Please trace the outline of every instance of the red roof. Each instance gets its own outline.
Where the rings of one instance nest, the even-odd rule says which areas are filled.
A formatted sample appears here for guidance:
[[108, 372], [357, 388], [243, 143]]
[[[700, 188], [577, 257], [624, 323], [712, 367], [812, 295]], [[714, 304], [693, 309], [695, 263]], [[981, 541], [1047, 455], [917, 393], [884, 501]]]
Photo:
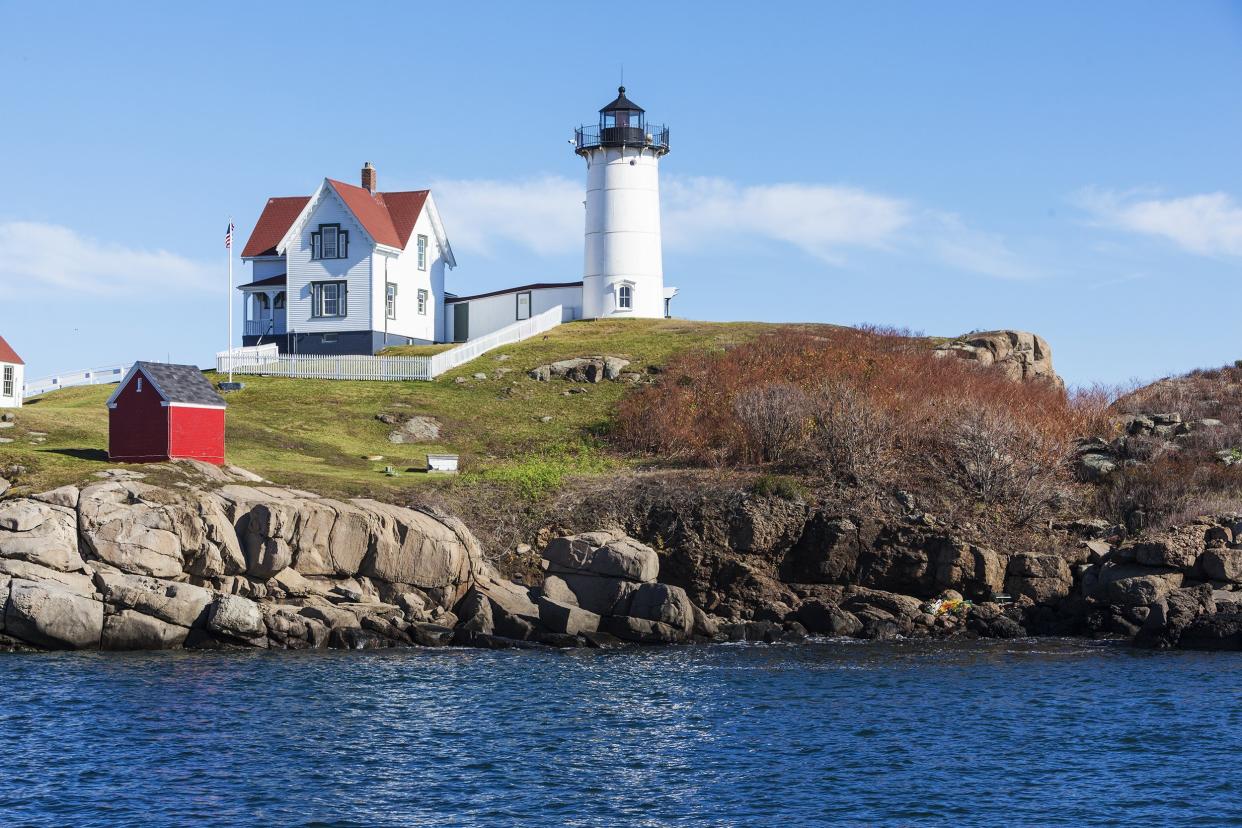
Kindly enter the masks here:
[[393, 225], [399, 236], [400, 243], [398, 246], [403, 250], [408, 243], [418, 218], [429, 194], [429, 190], [381, 193], [376, 196], [388, 210]]
[[[371, 194], [367, 189], [328, 178], [329, 184], [368, 233], [377, 243], [400, 249], [406, 247], [429, 194], [428, 190]], [[308, 197], [270, 198], [242, 253], [243, 258], [276, 254], [275, 248], [309, 201]]]
[[242, 252], [242, 257], [250, 257], [276, 254], [276, 247], [309, 200], [308, 196], [270, 198], [263, 211]]
[[24, 361], [0, 335], [0, 362], [7, 363], [11, 363], [24, 365]]

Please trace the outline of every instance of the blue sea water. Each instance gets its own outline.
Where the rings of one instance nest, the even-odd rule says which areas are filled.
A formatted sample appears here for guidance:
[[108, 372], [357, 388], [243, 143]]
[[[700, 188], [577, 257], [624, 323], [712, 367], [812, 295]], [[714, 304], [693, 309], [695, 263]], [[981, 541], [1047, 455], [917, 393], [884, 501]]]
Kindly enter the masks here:
[[3, 825], [332, 826], [483, 825], [489, 826], [1132, 825], [1242, 825], [1242, 657], [1234, 654], [1154, 653], [1089, 642], [1037, 641], [958, 643], [824, 643], [565, 652], [450, 650], [271, 653], [50, 654], [0, 656], [0, 821]]

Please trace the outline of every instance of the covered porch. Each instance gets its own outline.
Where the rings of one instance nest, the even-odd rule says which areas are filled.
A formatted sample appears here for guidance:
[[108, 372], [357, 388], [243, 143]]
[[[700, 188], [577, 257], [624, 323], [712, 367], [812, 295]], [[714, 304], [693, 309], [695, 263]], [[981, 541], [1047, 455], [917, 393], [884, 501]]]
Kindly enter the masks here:
[[260, 344], [277, 336], [283, 336], [287, 333], [286, 322], [286, 276], [282, 274], [239, 286], [244, 298], [243, 307], [242, 333], [245, 340], [251, 340], [251, 344]]

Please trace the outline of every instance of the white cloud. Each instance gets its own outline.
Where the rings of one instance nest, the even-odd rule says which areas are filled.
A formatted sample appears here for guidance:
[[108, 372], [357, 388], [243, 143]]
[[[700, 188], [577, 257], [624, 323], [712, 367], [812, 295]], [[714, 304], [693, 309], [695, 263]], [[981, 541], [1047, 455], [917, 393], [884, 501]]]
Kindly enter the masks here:
[[759, 238], [788, 243], [809, 254], [834, 264], [841, 264], [845, 247], [883, 248], [892, 244], [911, 220], [911, 208], [905, 201], [850, 187], [788, 183], [769, 185], [741, 186], [720, 178], [669, 178], [662, 187], [663, 229], [668, 245], [694, 250], [729, 239]]
[[0, 223], [0, 246], [5, 252], [0, 259], [0, 285], [13, 289], [38, 285], [67, 288], [91, 294], [120, 294], [147, 288], [201, 290], [220, 280], [218, 270], [164, 250], [142, 250], [87, 238], [64, 226], [32, 222]]
[[[1002, 237], [974, 230], [954, 214], [922, 208], [905, 199], [845, 186], [793, 183], [743, 186], [723, 178], [666, 176], [661, 183], [662, 229], [667, 248], [688, 251], [714, 250], [759, 242], [788, 245], [831, 265], [844, 265], [850, 251], [873, 250], [934, 260], [952, 268], [1002, 279], [1028, 279], [1040, 275], [1009, 248]], [[581, 250], [584, 221], [582, 182], [555, 175], [525, 180], [446, 180], [433, 183], [457, 250], [497, 256], [499, 244], [515, 244], [543, 257]]]
[[[842, 247], [883, 247], [910, 219], [910, 207], [903, 201], [852, 188], [792, 183], [742, 187], [720, 178], [667, 178], [662, 183], [662, 228], [667, 245], [683, 249], [699, 249], [728, 240], [766, 239], [788, 243], [827, 261], [840, 262]], [[459, 248], [493, 253], [498, 242], [516, 243], [542, 255], [568, 252], [581, 246], [584, 223], [582, 183], [556, 175], [521, 181], [473, 180], [445, 180], [432, 184]]]
[[487, 255], [494, 253], [497, 242], [518, 244], [540, 255], [550, 255], [568, 252], [581, 246], [584, 227], [582, 184], [559, 176], [548, 176], [543, 178], [513, 181], [483, 180], [446, 180], [434, 182], [432, 188], [456, 249]]
[[1208, 256], [1242, 256], [1242, 207], [1228, 194], [1218, 192], [1171, 198], [1145, 197], [1139, 193], [1088, 189], [1078, 194], [1074, 201], [1093, 215], [1098, 223], [1131, 232], [1164, 238], [1193, 253]]
[[952, 268], [1006, 280], [1023, 280], [1039, 278], [1042, 274], [1025, 259], [1013, 251], [1003, 237], [971, 228], [958, 215], [928, 211], [920, 222], [918, 237], [911, 242], [918, 249], [925, 250], [929, 255]]

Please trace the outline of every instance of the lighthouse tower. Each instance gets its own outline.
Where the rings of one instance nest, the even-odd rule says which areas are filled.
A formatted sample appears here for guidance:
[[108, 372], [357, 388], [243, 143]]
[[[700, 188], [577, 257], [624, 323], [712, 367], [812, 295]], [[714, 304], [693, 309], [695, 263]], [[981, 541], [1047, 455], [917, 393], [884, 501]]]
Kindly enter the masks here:
[[587, 171], [583, 313], [584, 318], [623, 317], [661, 318], [668, 315], [669, 302], [677, 289], [665, 289], [663, 280], [658, 171], [659, 159], [669, 151], [667, 127], [647, 123], [643, 109], [628, 99], [622, 86], [616, 99], [600, 110], [598, 127], [583, 126], [575, 131], [576, 153], [586, 159]]

